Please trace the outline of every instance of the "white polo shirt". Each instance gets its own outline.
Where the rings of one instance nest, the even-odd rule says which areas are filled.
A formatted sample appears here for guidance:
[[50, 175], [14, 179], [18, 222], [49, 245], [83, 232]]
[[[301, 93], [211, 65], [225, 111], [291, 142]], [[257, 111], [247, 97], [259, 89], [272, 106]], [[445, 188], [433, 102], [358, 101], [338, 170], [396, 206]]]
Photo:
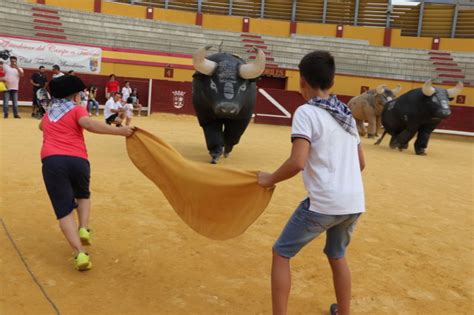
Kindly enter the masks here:
[[364, 192], [358, 156], [358, 145], [361, 139], [346, 132], [327, 111], [313, 105], [306, 104], [299, 107], [294, 114], [292, 126], [292, 138], [303, 138], [309, 141], [311, 145], [308, 160], [303, 172], [303, 180], [310, 199], [310, 211], [331, 215], [340, 215], [364, 212], [365, 208]]
[[104, 107], [104, 115], [105, 119], [109, 118], [112, 115], [117, 113], [115, 113], [111, 112], [111, 109], [117, 110], [118, 109], [122, 106], [120, 102], [121, 101], [115, 102], [113, 97], [110, 97], [106, 103]]

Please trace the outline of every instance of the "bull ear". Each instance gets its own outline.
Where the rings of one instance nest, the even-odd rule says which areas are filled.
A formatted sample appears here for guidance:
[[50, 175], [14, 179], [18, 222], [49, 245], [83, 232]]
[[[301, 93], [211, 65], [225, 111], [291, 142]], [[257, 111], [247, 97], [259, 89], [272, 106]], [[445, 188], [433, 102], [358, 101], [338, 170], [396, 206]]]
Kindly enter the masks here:
[[258, 77], [262, 74], [265, 69], [265, 65], [266, 57], [264, 53], [261, 49], [256, 48], [257, 52], [256, 60], [254, 62], [250, 62], [246, 64], [242, 64], [239, 69], [239, 76], [244, 79], [254, 79]]
[[200, 48], [194, 53], [193, 58], [193, 65], [196, 71], [209, 76], [213, 74], [217, 66], [217, 63], [206, 58], [206, 52], [212, 47], [210, 46], [205, 46], [207, 47], [202, 47]]
[[422, 91], [425, 96], [431, 96], [435, 93], [435, 89], [432, 87], [432, 83], [431, 80], [427, 80], [424, 84], [422, 88]]
[[383, 84], [378, 86], [377, 85], [376, 90], [377, 94], [381, 94], [384, 93], [386, 87], [387, 86]]
[[392, 88], [392, 92], [395, 96], [396, 95], [401, 91], [401, 86], [398, 84], [393, 90]]
[[462, 82], [460, 80], [455, 87], [450, 89], [447, 89], [448, 96], [451, 98], [455, 98], [462, 90], [464, 86]]

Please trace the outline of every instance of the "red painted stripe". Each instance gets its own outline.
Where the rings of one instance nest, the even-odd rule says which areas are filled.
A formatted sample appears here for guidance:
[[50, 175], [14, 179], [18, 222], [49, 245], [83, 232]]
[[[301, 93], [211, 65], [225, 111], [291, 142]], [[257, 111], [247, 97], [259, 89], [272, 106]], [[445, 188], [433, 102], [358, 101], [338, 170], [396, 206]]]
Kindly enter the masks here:
[[58, 11], [54, 10], [45, 9], [36, 7], [33, 7], [32, 10], [35, 11], [45, 12], [47, 13], [58, 14]]
[[258, 35], [244, 34], [239, 35], [242, 37], [253, 38], [260, 38], [262, 37]]
[[242, 42], [247, 42], [260, 44], [264, 44], [264, 41], [262, 40], [255, 40], [247, 39], [243, 39]]
[[462, 70], [461, 69], [453, 68], [437, 68], [434, 70], [439, 71], [457, 72], [462, 72]]
[[440, 57], [430, 56], [430, 59], [433, 60], [444, 60], [451, 61], [454, 59], [450, 57]]
[[33, 13], [32, 16], [37, 17], [52, 19], [58, 20], [61, 18], [58, 16], [54, 16], [42, 14], [37, 13]]
[[128, 60], [112, 58], [102, 58], [102, 62], [116, 63], [121, 64], [141, 65], [145, 66], [166, 67], [170, 65], [173, 67], [171, 68], [180, 69], [190, 69], [190, 70], [194, 69], [192, 65], [173, 64], [167, 63], [156, 62], [144, 61]]
[[261, 45], [253, 45], [247, 44], [243, 46], [246, 48], [251, 48], [256, 47], [262, 49], [267, 49], [268, 47], [269, 46]]
[[[268, 57], [267, 55], [266, 60], [273, 61], [274, 61], [274, 58], [272, 57]], [[256, 59], [256, 56], [249, 56], [249, 59]]]
[[441, 52], [431, 51], [427, 53], [433, 55], [449, 56], [450, 56], [450, 53], [446, 52]]
[[36, 25], [35, 27], [34, 25], [34, 29], [49, 31], [56, 32], [62, 32], [63, 34], [64, 30], [63, 29], [55, 28], [40, 26]]
[[438, 77], [457, 78], [461, 78], [461, 79], [465, 78], [465, 76], [461, 74], [460, 75], [454, 74], [449, 74], [441, 73], [443, 74], [438, 74]]
[[[442, 81], [441, 83], [445, 85], [455, 85], [459, 82], [457, 81]], [[468, 86], [474, 86], [474, 85], [468, 82], [463, 82], [463, 83], [465, 87]]]
[[454, 66], [454, 67], [458, 66], [457, 63], [441, 62], [433, 62], [434, 65], [452, 66]]
[[44, 24], [55, 25], [62, 26], [62, 23], [60, 22], [50, 21], [35, 19], [34, 18], [33, 23], [40, 23]]
[[67, 39], [67, 37], [62, 35], [58, 35], [43, 33], [36, 33], [35, 35], [38, 37], [43, 37], [59, 39]]

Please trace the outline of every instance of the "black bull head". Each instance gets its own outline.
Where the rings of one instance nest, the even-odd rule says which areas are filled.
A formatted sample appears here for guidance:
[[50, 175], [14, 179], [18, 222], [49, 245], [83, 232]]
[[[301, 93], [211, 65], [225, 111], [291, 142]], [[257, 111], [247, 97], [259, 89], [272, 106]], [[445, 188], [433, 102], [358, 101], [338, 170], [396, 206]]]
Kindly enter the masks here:
[[461, 81], [455, 87], [450, 89], [434, 88], [430, 80], [425, 82], [422, 88], [414, 89], [406, 93], [394, 100], [387, 102], [382, 113], [382, 121], [385, 131], [380, 139], [374, 144], [379, 144], [382, 140], [385, 134], [388, 133], [392, 136], [389, 147], [401, 150], [408, 148], [408, 143], [417, 133], [417, 138], [414, 145], [416, 154], [424, 156], [431, 133], [442, 120], [448, 118], [451, 114], [451, 110], [449, 106], [449, 101], [455, 98], [463, 89], [463, 85]]
[[257, 56], [254, 62], [246, 63], [239, 57], [225, 53], [219, 53], [206, 57], [206, 53], [210, 46], [208, 46], [197, 50], [193, 57], [193, 65], [197, 72], [193, 76], [193, 104], [200, 124], [204, 131], [208, 149], [212, 159], [211, 163], [215, 163], [222, 153], [227, 157], [234, 145], [238, 143], [250, 120], [255, 107], [256, 97], [256, 86], [255, 79], [261, 75], [265, 68], [265, 55], [262, 50], [257, 49]]

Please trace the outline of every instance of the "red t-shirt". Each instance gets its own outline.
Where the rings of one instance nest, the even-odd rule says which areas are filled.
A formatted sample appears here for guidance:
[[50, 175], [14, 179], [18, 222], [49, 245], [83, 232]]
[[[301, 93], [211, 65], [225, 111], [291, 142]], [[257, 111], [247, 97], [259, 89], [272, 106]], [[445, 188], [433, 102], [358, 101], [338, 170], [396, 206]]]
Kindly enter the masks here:
[[41, 159], [54, 155], [60, 155], [73, 156], [87, 159], [88, 157], [83, 134], [83, 129], [79, 124], [79, 119], [84, 116], [88, 117], [88, 113], [84, 107], [80, 106], [76, 106], [62, 117], [58, 122], [51, 122], [48, 117], [48, 115], [45, 115], [42, 120], [43, 136], [43, 143], [41, 151]]
[[119, 90], [119, 82], [117, 81], [108, 81], [106, 85], [107, 91], [109, 93], [114, 92], [118, 92]]

